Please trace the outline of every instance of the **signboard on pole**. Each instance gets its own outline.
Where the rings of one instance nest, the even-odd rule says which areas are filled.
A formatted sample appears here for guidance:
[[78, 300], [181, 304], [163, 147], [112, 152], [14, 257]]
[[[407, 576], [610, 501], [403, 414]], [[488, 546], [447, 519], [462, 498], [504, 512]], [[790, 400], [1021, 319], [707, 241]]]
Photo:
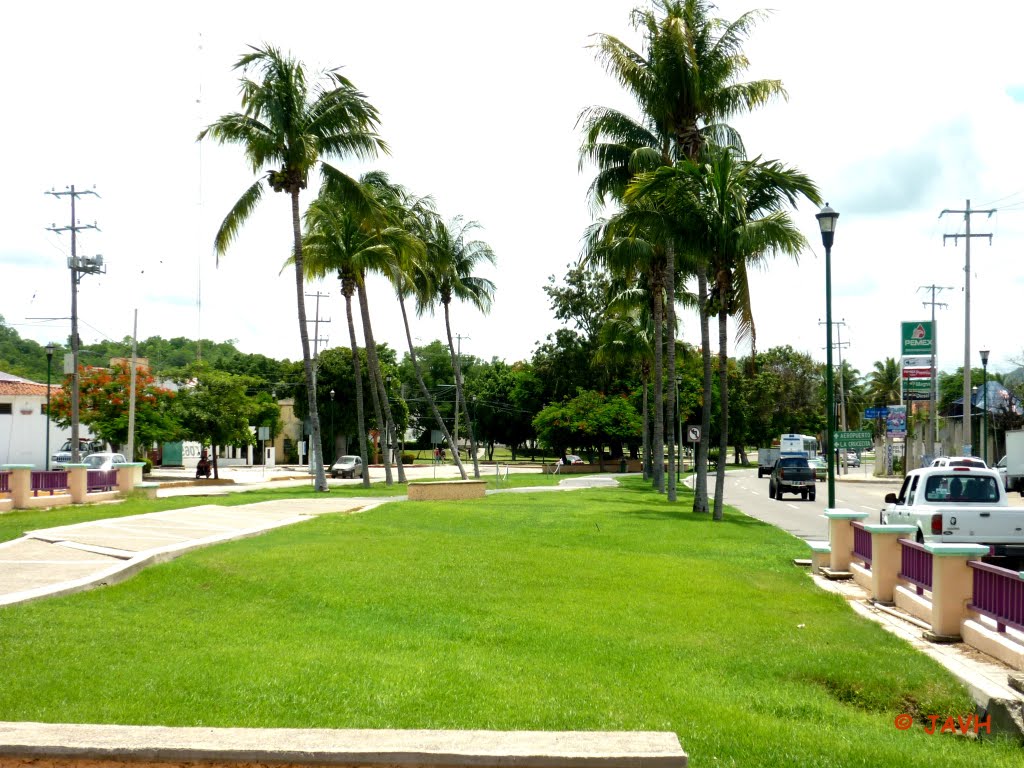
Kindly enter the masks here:
[[908, 400], [929, 400], [931, 395], [931, 377], [926, 378], [920, 378], [904, 379], [903, 386], [903, 390], [904, 398]]
[[887, 435], [891, 437], [906, 437], [907, 431], [907, 410], [905, 405], [892, 405], [888, 407], [888, 414], [886, 418], [886, 427]]
[[931, 320], [920, 322], [901, 322], [901, 356], [908, 356], [931, 355], [934, 351], [934, 331]]
[[862, 430], [858, 431], [843, 431], [835, 432], [834, 436], [837, 447], [843, 449], [870, 449], [873, 445], [871, 432], [867, 430]]
[[911, 368], [930, 368], [932, 364], [931, 357], [929, 356], [904, 356], [902, 359], [902, 366], [904, 369]]
[[888, 408], [884, 406], [880, 407], [871, 407], [866, 409], [864, 413], [864, 418], [868, 419], [883, 418], [887, 416], [888, 412]]
[[926, 379], [930, 380], [932, 372], [932, 368], [909, 368], [905, 367], [902, 371], [902, 376], [904, 380], [911, 379]]

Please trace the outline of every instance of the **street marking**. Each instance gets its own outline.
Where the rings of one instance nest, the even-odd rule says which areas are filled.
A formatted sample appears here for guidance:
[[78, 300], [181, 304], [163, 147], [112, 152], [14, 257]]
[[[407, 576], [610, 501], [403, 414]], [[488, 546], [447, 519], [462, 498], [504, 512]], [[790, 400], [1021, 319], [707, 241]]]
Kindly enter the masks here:
[[789, 503], [786, 505], [793, 509], [799, 509], [799, 507], [797, 505]]

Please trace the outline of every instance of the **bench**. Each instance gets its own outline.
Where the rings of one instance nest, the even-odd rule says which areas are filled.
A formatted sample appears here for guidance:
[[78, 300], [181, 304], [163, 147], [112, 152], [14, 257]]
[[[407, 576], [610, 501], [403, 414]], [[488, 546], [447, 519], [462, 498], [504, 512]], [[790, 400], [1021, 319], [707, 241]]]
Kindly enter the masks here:
[[481, 480], [458, 480], [456, 481], [422, 482], [410, 483], [408, 487], [408, 500], [413, 501], [444, 501], [485, 497], [486, 482]]

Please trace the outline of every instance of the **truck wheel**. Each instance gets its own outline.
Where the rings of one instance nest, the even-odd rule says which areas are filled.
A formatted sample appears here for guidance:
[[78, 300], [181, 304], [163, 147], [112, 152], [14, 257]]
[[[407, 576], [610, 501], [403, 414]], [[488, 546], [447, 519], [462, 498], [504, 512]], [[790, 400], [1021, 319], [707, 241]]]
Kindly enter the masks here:
[[764, 478], [763, 477], [763, 473], [761, 469], [762, 468], [758, 468], [758, 479]]
[[768, 491], [770, 499], [775, 497], [775, 487], [771, 480], [770, 479], [769, 483]]
[[803, 501], [807, 501], [808, 497], [808, 491], [804, 490], [805, 491], [801, 491], [801, 498]]
[[816, 496], [816, 492], [815, 490], [811, 490], [809, 496], [809, 500], [814, 503]]
[[919, 527], [916, 533], [915, 539], [916, 543], [920, 544], [924, 544], [924, 537], [923, 533]]
[[783, 498], [783, 490], [781, 486], [776, 486], [776, 499], [782, 502]]

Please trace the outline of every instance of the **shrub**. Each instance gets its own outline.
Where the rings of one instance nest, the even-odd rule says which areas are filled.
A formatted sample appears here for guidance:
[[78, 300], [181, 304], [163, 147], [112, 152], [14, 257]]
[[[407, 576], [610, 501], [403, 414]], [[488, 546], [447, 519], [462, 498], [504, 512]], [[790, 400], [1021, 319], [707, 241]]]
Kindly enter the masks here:
[[143, 460], [144, 465], [143, 470], [143, 474], [149, 474], [152, 472], [153, 464], [152, 460], [148, 457]]
[[414, 463], [415, 457], [413, 453], [406, 452], [401, 455], [401, 460], [404, 465], [410, 465]]

